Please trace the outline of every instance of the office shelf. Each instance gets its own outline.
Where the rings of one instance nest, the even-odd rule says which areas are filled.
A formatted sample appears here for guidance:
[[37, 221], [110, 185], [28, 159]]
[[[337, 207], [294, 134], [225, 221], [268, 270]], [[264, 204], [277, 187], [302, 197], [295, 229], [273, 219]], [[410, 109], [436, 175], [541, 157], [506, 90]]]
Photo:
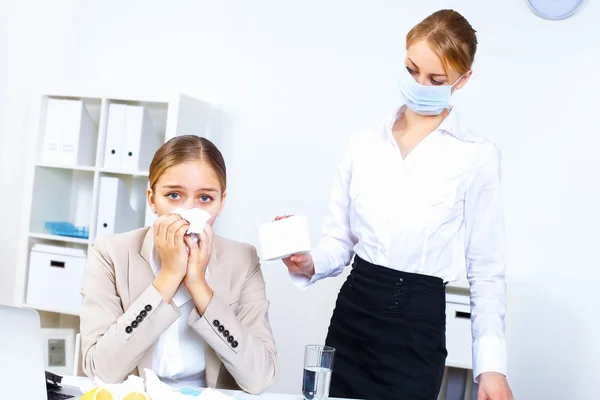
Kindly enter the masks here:
[[49, 234], [45, 233], [31, 232], [29, 234], [29, 238], [34, 239], [38, 239], [51, 241], [58, 242], [68, 243], [83, 244], [87, 245], [89, 243], [89, 239], [84, 239], [80, 238], [63, 236]]

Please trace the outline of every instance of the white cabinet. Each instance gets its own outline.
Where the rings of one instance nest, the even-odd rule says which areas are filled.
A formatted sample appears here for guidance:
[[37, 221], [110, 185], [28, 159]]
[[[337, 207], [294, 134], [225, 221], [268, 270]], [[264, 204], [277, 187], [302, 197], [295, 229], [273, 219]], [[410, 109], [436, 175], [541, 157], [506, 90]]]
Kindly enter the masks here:
[[446, 345], [448, 353], [446, 365], [456, 367], [468, 369], [472, 369], [472, 345], [470, 301], [469, 296], [463, 295], [448, 294], [446, 306]]
[[473, 385], [472, 362], [472, 345], [470, 299], [468, 291], [459, 288], [461, 286], [456, 286], [447, 288], [446, 301], [446, 346], [448, 354], [446, 361], [446, 368], [441, 390], [438, 400], [454, 399], [459, 398], [462, 400], [475, 400], [477, 395], [473, 395], [477, 388]]

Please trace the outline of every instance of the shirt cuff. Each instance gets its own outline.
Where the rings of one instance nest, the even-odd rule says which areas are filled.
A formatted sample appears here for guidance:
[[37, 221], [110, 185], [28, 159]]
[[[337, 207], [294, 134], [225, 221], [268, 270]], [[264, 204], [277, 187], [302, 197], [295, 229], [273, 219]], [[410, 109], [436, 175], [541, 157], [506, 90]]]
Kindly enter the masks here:
[[293, 283], [299, 288], [303, 290], [307, 288], [319, 280], [328, 276], [326, 272], [329, 261], [326, 255], [317, 250], [310, 252], [314, 263], [315, 273], [312, 278], [308, 278], [308, 277], [302, 274], [293, 273], [289, 272], [291, 278]]
[[474, 381], [478, 383], [480, 374], [486, 372], [495, 372], [500, 373], [506, 376], [507, 365], [506, 344], [504, 339], [496, 337], [481, 337], [473, 343], [473, 371]]

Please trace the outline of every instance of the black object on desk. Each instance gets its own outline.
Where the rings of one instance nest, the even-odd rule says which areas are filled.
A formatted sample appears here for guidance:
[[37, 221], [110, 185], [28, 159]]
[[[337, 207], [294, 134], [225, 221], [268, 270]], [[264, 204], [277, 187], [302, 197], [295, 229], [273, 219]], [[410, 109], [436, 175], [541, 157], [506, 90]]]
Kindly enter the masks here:
[[62, 393], [59, 392], [61, 388], [60, 384], [62, 381], [62, 377], [53, 373], [46, 371], [46, 378], [47, 394], [48, 400], [61, 400], [68, 399], [75, 396]]

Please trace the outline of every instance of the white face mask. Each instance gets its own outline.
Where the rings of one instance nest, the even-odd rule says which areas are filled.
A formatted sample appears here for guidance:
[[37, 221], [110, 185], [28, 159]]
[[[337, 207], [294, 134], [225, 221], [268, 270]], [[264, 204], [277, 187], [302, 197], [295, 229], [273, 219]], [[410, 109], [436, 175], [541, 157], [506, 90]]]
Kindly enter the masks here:
[[406, 102], [407, 107], [416, 113], [423, 115], [440, 115], [445, 109], [449, 108], [452, 90], [457, 83], [461, 81], [463, 75], [452, 85], [428, 86], [422, 85], [415, 81], [415, 80], [406, 68], [404, 67], [399, 77], [398, 81], [400, 90]]

